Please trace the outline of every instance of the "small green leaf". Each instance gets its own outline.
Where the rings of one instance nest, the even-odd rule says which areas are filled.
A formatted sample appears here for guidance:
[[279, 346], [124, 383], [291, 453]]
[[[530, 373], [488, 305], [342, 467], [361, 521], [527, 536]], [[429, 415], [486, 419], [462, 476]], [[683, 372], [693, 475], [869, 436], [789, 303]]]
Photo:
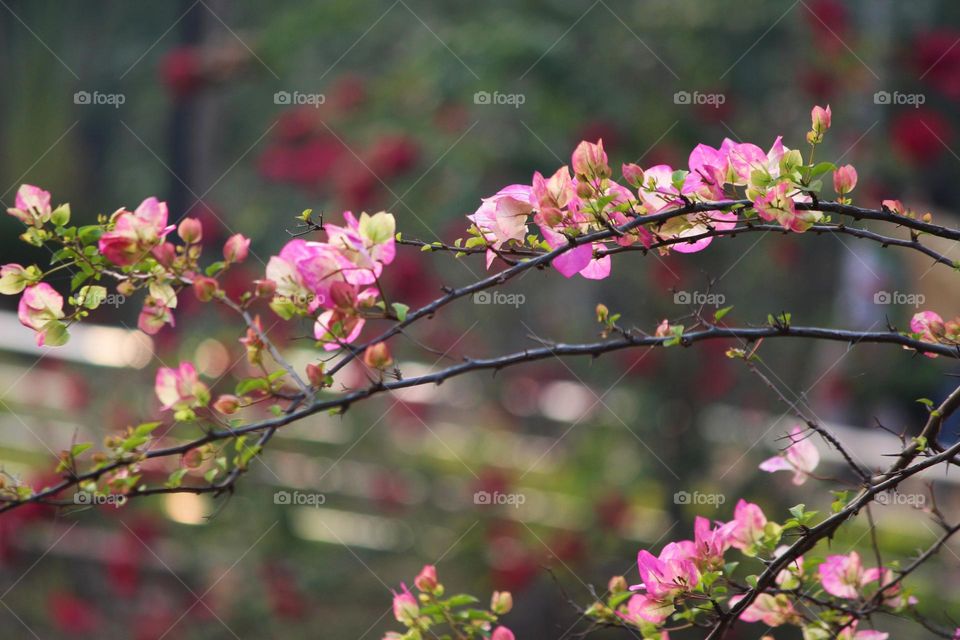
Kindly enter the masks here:
[[717, 321], [721, 320], [724, 317], [734, 308], [732, 305], [717, 310], [714, 314], [714, 320]]
[[391, 305], [395, 315], [399, 321], [403, 322], [406, 318], [410, 307], [402, 303], [396, 302]]

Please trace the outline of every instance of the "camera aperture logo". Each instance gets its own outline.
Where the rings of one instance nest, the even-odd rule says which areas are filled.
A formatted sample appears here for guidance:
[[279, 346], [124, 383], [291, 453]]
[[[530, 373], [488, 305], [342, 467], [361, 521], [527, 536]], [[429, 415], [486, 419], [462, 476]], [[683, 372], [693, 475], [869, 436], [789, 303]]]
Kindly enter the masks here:
[[674, 503], [678, 505], [711, 505], [717, 508], [726, 502], [726, 498], [724, 494], [718, 493], [703, 493], [699, 491], [690, 492], [684, 491], [679, 491], [674, 494]]
[[490, 492], [483, 490], [475, 491], [473, 498], [474, 504], [486, 506], [499, 505], [506, 505], [518, 508], [525, 503], [526, 499], [525, 495], [521, 493], [504, 493], [497, 491]]
[[278, 91], [274, 93], [274, 103], [278, 105], [297, 106], [310, 106], [318, 108], [325, 103], [326, 99], [324, 93], [310, 93], [298, 91], [288, 92], [290, 91]]
[[291, 491], [279, 490], [274, 493], [273, 500], [274, 504], [286, 506], [305, 506], [318, 507], [326, 503], [326, 494], [315, 492], [308, 492], [297, 490]]
[[97, 91], [91, 92], [82, 90], [74, 93], [73, 100], [76, 105], [105, 105], [112, 106], [117, 109], [126, 102], [126, 98], [124, 94], [120, 93], [104, 93]]
[[474, 293], [473, 298], [474, 304], [487, 305], [508, 305], [517, 308], [525, 303], [525, 294], [508, 294], [496, 291], [481, 291]]
[[86, 491], [79, 491], [73, 494], [73, 500], [74, 504], [82, 506], [96, 506], [109, 505], [118, 508], [122, 507], [128, 500], [127, 496], [119, 494], [99, 494]]
[[525, 94], [516, 93], [510, 94], [497, 91], [492, 92], [484, 91], [477, 91], [474, 95], [474, 103], [478, 105], [505, 105], [512, 106], [517, 109], [526, 102]]

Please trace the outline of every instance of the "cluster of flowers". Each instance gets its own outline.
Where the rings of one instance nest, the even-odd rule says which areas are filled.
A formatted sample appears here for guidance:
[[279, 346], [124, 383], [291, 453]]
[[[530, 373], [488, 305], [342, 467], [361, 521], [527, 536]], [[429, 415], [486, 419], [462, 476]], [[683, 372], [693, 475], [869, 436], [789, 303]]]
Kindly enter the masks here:
[[425, 565], [415, 579], [413, 584], [419, 593], [416, 597], [403, 583], [398, 592], [394, 592], [393, 609], [394, 618], [408, 628], [405, 633], [388, 632], [382, 640], [419, 640], [425, 637], [439, 637], [433, 627], [446, 625], [457, 639], [514, 640], [516, 636], [510, 629], [502, 625], [494, 626], [500, 616], [507, 614], [513, 607], [512, 595], [504, 590], [492, 593], [489, 610], [470, 608], [466, 606], [479, 602], [475, 597], [463, 594], [445, 597], [445, 588], [438, 580], [434, 565]]
[[[107, 290], [104, 286], [84, 284], [89, 281], [99, 281], [106, 273], [118, 280], [117, 293], [121, 300], [139, 290], [148, 291], [138, 321], [138, 327], [146, 333], [155, 334], [166, 324], [173, 325], [178, 292], [187, 283], [199, 284], [204, 277], [196, 274], [203, 228], [198, 220], [186, 217], [177, 225], [168, 224], [167, 204], [153, 197], [147, 198], [132, 212], [122, 208], [93, 225], [70, 226], [70, 208], [68, 203], [52, 208], [50, 193], [36, 186], [22, 184], [17, 193], [14, 207], [6, 211], [28, 227], [20, 238], [33, 246], [54, 245], [52, 263], [58, 264], [45, 272], [35, 265], [26, 267], [13, 263], [0, 266], [0, 293], [13, 296], [22, 292], [18, 312], [21, 323], [35, 331], [38, 346], [60, 346], [68, 340], [68, 325], [82, 319], [107, 300]], [[236, 233], [228, 239], [223, 248], [224, 262], [216, 263], [216, 271], [246, 259], [250, 240]], [[61, 269], [71, 269], [71, 290], [77, 292], [66, 301], [74, 307], [68, 314], [63, 296], [42, 279]], [[176, 245], [166, 239], [175, 228], [184, 244]]]
[[[53, 262], [61, 263], [45, 272], [35, 265], [6, 264], [0, 267], [0, 293], [11, 295], [22, 294], [18, 316], [24, 325], [36, 331], [38, 345], [59, 346], [68, 340], [68, 324], [80, 320], [105, 300], [107, 290], [99, 285], [80, 287], [89, 280], [98, 281], [106, 274], [118, 281], [117, 293], [124, 298], [141, 289], [147, 292], [138, 321], [139, 329], [154, 335], [165, 325], [174, 325], [179, 292], [188, 285], [203, 302], [223, 295], [215, 276], [248, 257], [250, 240], [239, 233], [229, 237], [223, 248], [223, 260], [200, 270], [199, 261], [203, 233], [199, 220], [185, 217], [178, 225], [169, 224], [167, 204], [150, 196], [132, 212], [122, 208], [93, 226], [70, 227], [70, 205], [51, 206], [50, 193], [32, 185], [23, 185], [17, 192], [15, 206], [7, 211], [28, 226], [21, 239], [38, 247], [48, 243], [56, 246]], [[270, 307], [283, 318], [319, 313], [314, 326], [315, 336], [329, 351], [355, 339], [380, 298], [378, 283], [383, 267], [395, 258], [395, 219], [390, 213], [363, 214], [358, 218], [345, 211], [346, 226], [326, 225], [327, 243], [293, 239], [267, 265], [266, 278], [256, 281], [256, 297], [271, 298]], [[73, 272], [72, 290], [80, 290], [68, 300], [76, 309], [67, 313], [63, 296], [43, 279], [47, 275], [65, 267]], [[175, 228], [183, 244], [175, 244], [167, 239]]]
[[328, 350], [334, 350], [356, 339], [364, 325], [365, 319], [380, 308], [385, 311], [378, 284], [384, 266], [390, 264], [395, 256], [395, 220], [392, 214], [381, 212], [371, 216], [363, 212], [358, 220], [351, 212], [344, 212], [346, 226], [325, 225], [328, 242], [313, 242], [297, 238], [287, 243], [277, 256], [271, 257], [266, 268], [266, 278], [273, 290], [272, 309], [284, 319], [310, 315], [322, 309], [314, 324], [314, 336]]
[[[934, 344], [941, 344], [955, 347], [960, 344], [960, 317], [945, 322], [940, 315], [932, 311], [923, 311], [917, 313], [912, 317], [910, 325], [911, 331], [918, 340]], [[924, 353], [931, 358], [935, 358], [938, 354]]]
[[[614, 181], [602, 141], [579, 143], [571, 157], [572, 173], [566, 164], [548, 178], [535, 172], [531, 185], [514, 184], [485, 199], [470, 219], [473, 223], [466, 247], [487, 247], [487, 268], [501, 250], [525, 245], [535, 249], [555, 249], [566, 244], [568, 239], [607, 229], [696, 202], [715, 202], [730, 198], [746, 198], [754, 204], [741, 212], [746, 218], [756, 215], [767, 221], [776, 221], [786, 229], [801, 233], [824, 218], [822, 212], [797, 209], [797, 202], [810, 202], [821, 187], [819, 177], [833, 170], [834, 188], [841, 201], [856, 187], [857, 173], [851, 165], [837, 167], [830, 163], [805, 164], [799, 151], [786, 148], [779, 136], [767, 152], [752, 143], [737, 143], [725, 138], [719, 149], [699, 143], [689, 155], [688, 169], [676, 169], [664, 164], [643, 169], [635, 164], [622, 164], [623, 184]], [[628, 246], [638, 242], [649, 249], [657, 241], [661, 251], [698, 252], [711, 244], [710, 230], [732, 230], [739, 219], [737, 212], [715, 210], [684, 215], [645, 225], [640, 224], [615, 235], [615, 244]], [[552, 265], [567, 278], [578, 273], [588, 279], [603, 279], [609, 275], [612, 267], [603, 242], [583, 243], [553, 259]], [[812, 109], [812, 127], [806, 138], [813, 148], [821, 142], [831, 122], [830, 107]], [[528, 235], [531, 218], [543, 237]]]
[[[640, 629], [644, 638], [666, 639], [668, 635], [663, 626], [671, 616], [676, 622], [693, 621], [726, 599], [729, 606], [735, 606], [744, 596], [745, 587], [734, 580], [732, 575], [739, 564], [726, 558], [727, 550], [736, 549], [748, 558], [760, 557], [766, 563], [782, 555], [789, 547], [780, 544], [784, 531], [808, 524], [815, 512], [804, 512], [802, 506], [792, 509], [793, 518], [782, 524], [770, 521], [759, 506], [741, 499], [735, 507], [733, 519], [727, 522], [714, 522], [699, 516], [694, 520], [694, 539], [667, 543], [657, 557], [645, 549], [638, 552], [639, 584], [629, 587], [619, 575], [611, 580], [607, 604], [597, 603], [587, 612], [599, 620], [618, 620]], [[819, 562], [798, 557], [775, 577], [776, 588], [759, 594], [739, 617], [745, 622], [761, 622], [769, 627], [788, 625], [802, 627], [804, 640], [825, 640], [830, 637], [845, 640], [886, 640], [888, 633], [858, 628], [858, 620], [842, 613], [844, 600], [867, 601], [876, 598], [881, 605], [897, 611], [916, 604], [916, 599], [904, 594], [891, 569], [882, 567], [865, 568], [857, 551], [842, 555], [831, 555]], [[794, 484], [802, 484], [819, 464], [819, 453], [799, 425], [789, 433], [790, 444], [776, 456], [763, 462], [759, 468], [769, 472], [784, 470], [794, 471]], [[795, 605], [801, 594], [811, 594], [818, 589], [837, 599], [841, 606], [814, 619], [804, 615]], [[727, 599], [731, 590], [739, 592]]]

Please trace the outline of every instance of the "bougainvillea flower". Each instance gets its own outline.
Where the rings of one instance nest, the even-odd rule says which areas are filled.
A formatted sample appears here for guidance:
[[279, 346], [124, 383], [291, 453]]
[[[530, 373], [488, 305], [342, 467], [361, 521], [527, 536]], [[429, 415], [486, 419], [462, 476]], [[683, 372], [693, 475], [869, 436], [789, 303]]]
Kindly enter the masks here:
[[164, 410], [172, 409], [177, 410], [206, 405], [210, 398], [207, 386], [199, 380], [198, 374], [193, 364], [189, 362], [183, 362], [176, 368], [169, 368], [165, 367], [158, 369], [155, 382], [155, 392]]
[[[774, 596], [770, 594], [762, 593], [740, 614], [740, 619], [746, 622], [761, 622], [771, 627], [775, 627], [798, 621], [800, 617], [787, 596], [782, 594]], [[736, 605], [744, 596], [738, 595], [731, 598], [730, 605]]]
[[62, 296], [47, 283], [42, 282], [26, 288], [19, 302], [18, 309], [18, 320], [25, 326], [36, 332], [36, 341], [38, 346], [58, 346], [67, 342], [65, 327], [59, 320], [64, 317]]
[[820, 458], [817, 448], [811, 443], [801, 427], [797, 426], [792, 429], [789, 436], [791, 441], [790, 445], [778, 455], [766, 460], [759, 465], [760, 469], [771, 473], [782, 470], [794, 471], [793, 484], [798, 485], [804, 484], [809, 476], [819, 464]]
[[18, 189], [15, 199], [15, 207], [7, 209], [7, 213], [18, 219], [26, 225], [38, 226], [49, 221], [51, 214], [50, 193], [36, 186], [24, 184]]
[[[775, 186], [767, 190], [765, 194], [755, 199], [754, 204], [759, 216], [765, 220], [775, 220], [786, 229], [799, 233], [806, 231], [823, 215], [819, 212], [798, 210], [795, 205], [795, 200], [801, 200], [801, 198], [787, 195], [791, 188], [787, 182], [778, 182]], [[808, 195], [804, 200], [810, 200]]]
[[[611, 260], [609, 255], [596, 258], [593, 251], [603, 249], [602, 243], [594, 243], [590, 244], [582, 244], [557, 256], [551, 263], [564, 277], [569, 278], [578, 273], [586, 278], [597, 280], [606, 278], [610, 275], [611, 267]], [[549, 247], [554, 250], [565, 245], [569, 242], [564, 235], [546, 226], [541, 226], [541, 231]]]
[[138, 328], [145, 333], [152, 335], [157, 334], [165, 324], [169, 324], [171, 327], [175, 326], [175, 322], [172, 309], [161, 301], [152, 296], [148, 296], [145, 301], [138, 318]]
[[[524, 241], [527, 231], [527, 220], [534, 208], [532, 202], [532, 186], [515, 184], [503, 188], [493, 196], [483, 199], [481, 205], [474, 214], [467, 216], [476, 226], [493, 249], [498, 249], [508, 240]], [[487, 268], [496, 255], [488, 251]]]
[[325, 228], [328, 234], [328, 242], [352, 265], [344, 269], [344, 277], [348, 282], [360, 285], [374, 283], [381, 273], [383, 266], [391, 263], [395, 256], [395, 220], [393, 215], [385, 212], [379, 212], [372, 216], [364, 212], [359, 220], [348, 210], [344, 215], [347, 226], [343, 227], [327, 224]]
[[132, 265], [142, 260], [162, 241], [164, 237], [174, 229], [175, 225], [167, 225], [168, 212], [166, 203], [151, 197], [144, 200], [133, 213], [123, 210], [114, 214], [114, 228], [103, 234], [99, 241], [99, 248], [102, 254], [115, 264], [122, 266]]
[[0, 266], [0, 294], [7, 295], [16, 295], [25, 289], [34, 280], [29, 270], [18, 264], [13, 263]]
[[295, 314], [311, 313], [321, 306], [332, 307], [329, 294], [331, 285], [336, 282], [345, 280], [344, 271], [353, 267], [335, 248], [328, 244], [294, 239], [287, 243], [281, 250], [278, 256], [271, 256], [266, 268], [266, 279], [275, 283], [276, 288], [271, 308], [287, 320]]
[[654, 556], [647, 550], [639, 550], [637, 562], [641, 580], [640, 584], [631, 586], [630, 590], [643, 590], [651, 597], [661, 599], [669, 599], [693, 589], [698, 584], [700, 575], [696, 566], [689, 557], [683, 546], [676, 543], [669, 543], [661, 551], [659, 557]]
[[646, 594], [635, 594], [627, 601], [627, 614], [617, 613], [624, 619], [635, 624], [639, 624], [643, 621], [659, 624], [665, 621], [675, 610], [675, 606], [672, 601], [654, 598]]
[[413, 624], [419, 615], [419, 606], [417, 601], [405, 584], [401, 584], [401, 592], [394, 592], [393, 603], [393, 613], [396, 620], [409, 626]]
[[851, 599], [857, 599], [862, 586], [865, 582], [865, 573], [859, 554], [854, 551], [847, 555], [834, 555], [828, 556], [818, 569], [822, 585], [825, 591], [837, 597]]
[[762, 540], [767, 522], [765, 515], [758, 505], [740, 499], [735, 507], [734, 520], [730, 521], [731, 526], [729, 542], [732, 546], [745, 552]]

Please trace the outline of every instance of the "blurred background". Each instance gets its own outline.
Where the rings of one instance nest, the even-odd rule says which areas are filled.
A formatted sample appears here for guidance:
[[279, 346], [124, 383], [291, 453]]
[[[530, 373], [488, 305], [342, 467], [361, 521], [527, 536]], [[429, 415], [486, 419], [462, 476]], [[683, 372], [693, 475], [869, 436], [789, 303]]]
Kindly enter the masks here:
[[[392, 211], [405, 238], [452, 241], [462, 235], [481, 197], [566, 163], [577, 141], [602, 138], [615, 168], [623, 162], [682, 165], [696, 142], [718, 146], [725, 137], [769, 147], [779, 133], [789, 147], [802, 147], [812, 104], [830, 104], [835, 118], [820, 158], [853, 163], [859, 171], [858, 205], [895, 197], [943, 224], [956, 224], [960, 79], [960, 5], [944, 1], [736, 0], [392, 2], [2, 0], [0, 8], [0, 200], [9, 207], [21, 182], [42, 185], [84, 221], [155, 195], [169, 203], [172, 217], [199, 216], [211, 254], [234, 231], [254, 238], [252, 254], [227, 289], [259, 277], [305, 207], [339, 223], [342, 210]], [[0, 518], [0, 622], [5, 638], [379, 638], [391, 628], [390, 590], [431, 562], [452, 592], [513, 591], [517, 607], [504, 621], [522, 638], [569, 638], [584, 628], [566, 597], [587, 605], [615, 573], [636, 582], [635, 553], [691, 534], [694, 514], [729, 520], [737, 496], [757, 502], [776, 520], [797, 502], [826, 512], [831, 497], [816, 482], [794, 488], [788, 475], [757, 472], [797, 420], [757, 377], [723, 355], [730, 342], [687, 349], [623, 352], [592, 360], [546, 361], [489, 375], [473, 375], [363, 403], [343, 417], [317, 416], [282, 431], [233, 496], [215, 501], [189, 494], [140, 500], [123, 508], [20, 509]], [[503, 290], [516, 305], [463, 300], [393, 344], [401, 370], [407, 378], [468, 356], [490, 356], [533, 345], [532, 337], [571, 341], [596, 340], [595, 304], [602, 301], [628, 325], [652, 331], [662, 318], [681, 318], [695, 302], [735, 307], [726, 320], [736, 324], [763, 323], [768, 313], [791, 312], [794, 322], [863, 329], [904, 326], [919, 305], [953, 318], [960, 310], [949, 268], [845, 236], [802, 237], [768, 234], [723, 240], [697, 255], [620, 256], [608, 281], [564, 280], [551, 270], [529, 273]], [[139, 299], [100, 309], [64, 349], [42, 351], [15, 318], [15, 299], [0, 299], [0, 459], [3, 469], [41, 487], [51, 482], [55, 454], [75, 441], [94, 440], [159, 414], [151, 388], [155, 368], [191, 358], [221, 393], [245, 376], [241, 326], [186, 296], [177, 312], [178, 327], [148, 338], [135, 330]], [[918, 398], [942, 399], [956, 366], [887, 347], [782, 343], [762, 345], [763, 372], [789, 401], [834, 429], [862, 462], [879, 467], [900, 442], [888, 432], [917, 431], [926, 413]], [[954, 475], [919, 480], [873, 513], [888, 560], [905, 559], [935, 538], [936, 527], [917, 506], [958, 514]], [[484, 275], [483, 261], [403, 248], [386, 273], [389, 296], [414, 307]], [[941, 620], [960, 617], [958, 549], [949, 547], [913, 580], [924, 611]], [[314, 359], [306, 325], [281, 322], [263, 307], [264, 324], [300, 367]], [[50, 257], [17, 241], [19, 222], [1, 216], [0, 262], [44, 263]], [[831, 542], [831, 552], [869, 551], [870, 533], [862, 521]], [[876, 621], [899, 637], [918, 637], [898, 620]], [[818, 440], [827, 476], [844, 470]], [[762, 627], [740, 624], [737, 638], [759, 638]], [[194, 434], [168, 425], [162, 431], [171, 442]], [[363, 384], [347, 370], [339, 385]], [[146, 477], [162, 479], [169, 470], [155, 467]]]

